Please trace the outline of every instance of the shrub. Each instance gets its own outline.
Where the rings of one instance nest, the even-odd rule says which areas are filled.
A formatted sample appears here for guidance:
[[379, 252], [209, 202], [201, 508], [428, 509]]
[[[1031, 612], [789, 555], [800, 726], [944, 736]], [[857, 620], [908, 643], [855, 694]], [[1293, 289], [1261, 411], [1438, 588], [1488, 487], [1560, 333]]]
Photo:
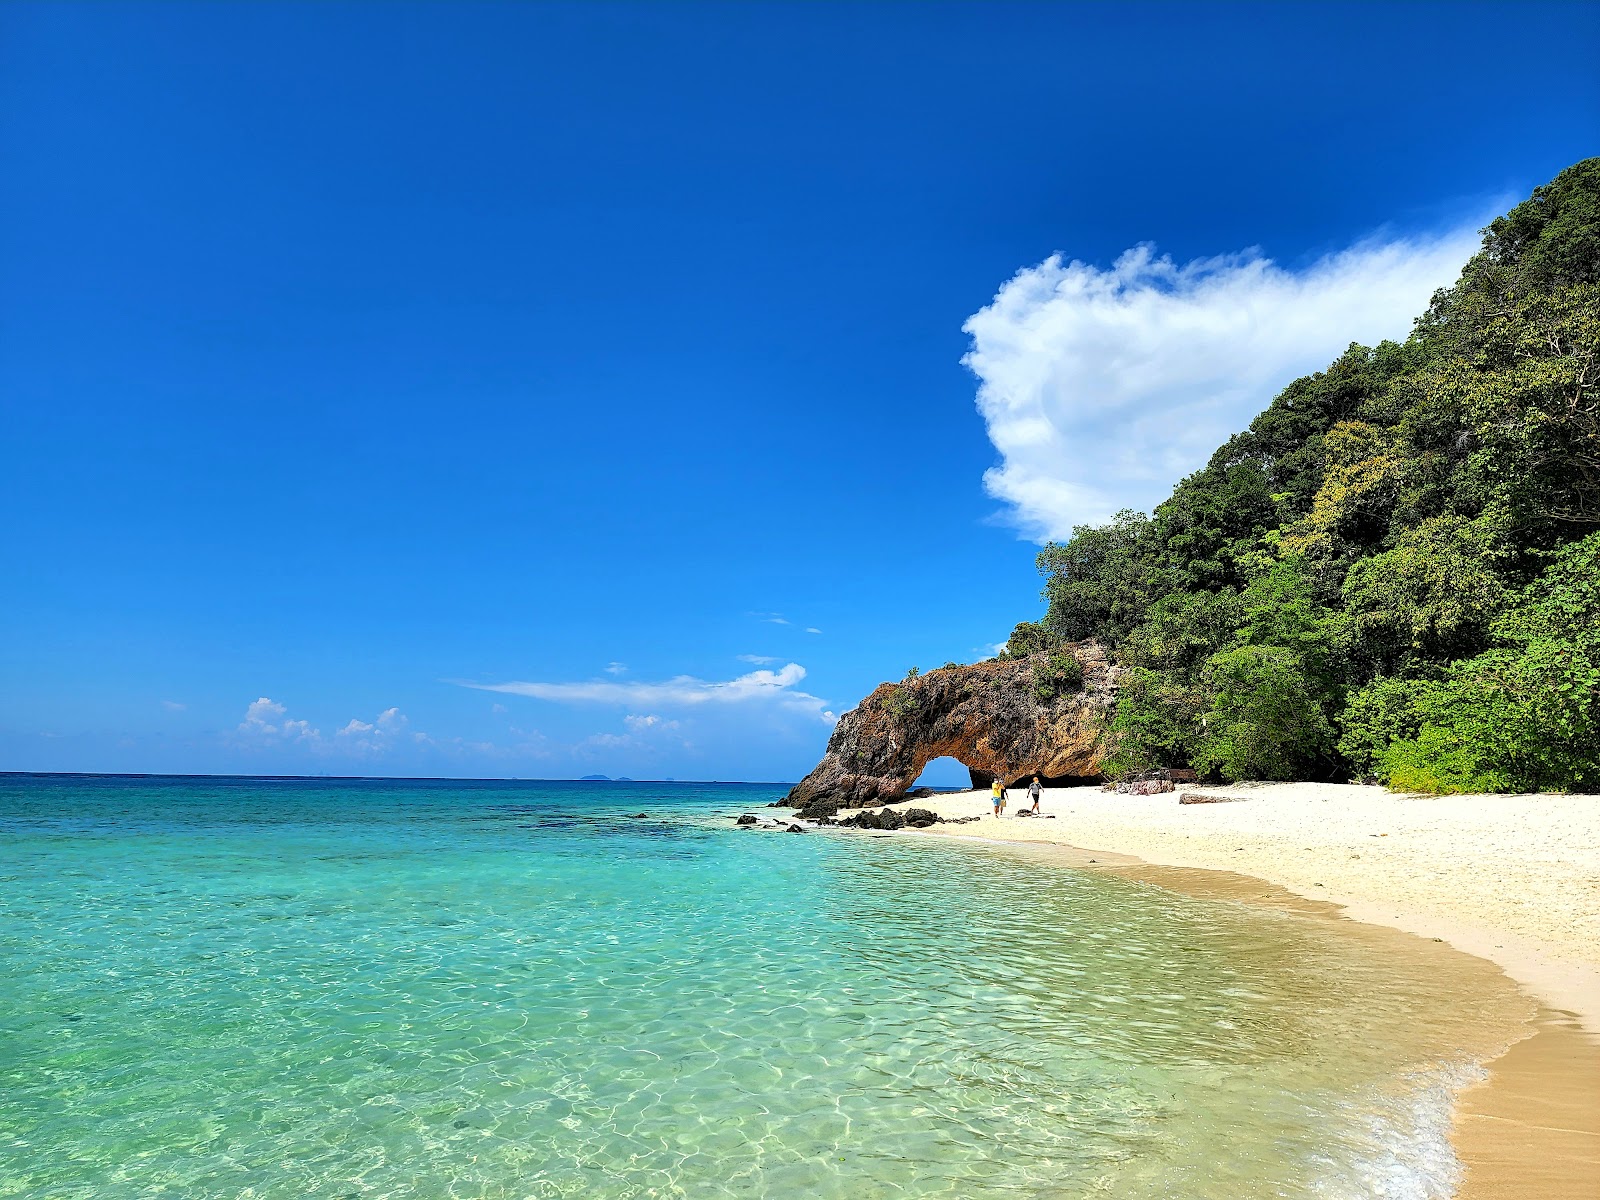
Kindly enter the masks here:
[[1044, 704], [1052, 703], [1058, 696], [1081, 690], [1085, 678], [1082, 664], [1069, 651], [1058, 651], [1047, 656], [1041, 661], [1036, 660], [1032, 667], [1035, 696]]
[[911, 689], [902, 685], [894, 685], [884, 703], [885, 709], [893, 716], [897, 718], [903, 717], [916, 710], [919, 705], [918, 699]]
[[1384, 677], [1373, 681], [1351, 698], [1340, 720], [1342, 731], [1338, 744], [1339, 751], [1358, 775], [1382, 775], [1381, 759], [1392, 744], [1399, 740], [1415, 738], [1422, 728], [1423, 718], [1417, 706], [1418, 692], [1427, 686], [1416, 681]]
[[1036, 652], [1053, 650], [1061, 644], [1062, 639], [1054, 634], [1041, 622], [1024, 621], [1016, 625], [1003, 649], [1002, 656], [1015, 658], [1026, 657]]
[[1191, 749], [1201, 733], [1200, 715], [1204, 707], [1202, 694], [1162, 673], [1135, 666], [1121, 680], [1117, 708], [1107, 730], [1108, 750], [1101, 769], [1113, 779], [1152, 766], [1187, 766]]
[[1504, 791], [1509, 787], [1508, 777], [1503, 773], [1484, 767], [1474, 749], [1448, 730], [1431, 725], [1422, 729], [1416, 737], [1396, 740], [1383, 752], [1379, 760], [1379, 771], [1390, 787], [1396, 790], [1439, 794]]
[[1301, 778], [1332, 750], [1333, 731], [1303, 673], [1299, 654], [1282, 646], [1246, 645], [1218, 653], [1208, 662], [1204, 678], [1213, 706], [1202, 718], [1203, 730], [1194, 757], [1194, 766], [1229, 780]]

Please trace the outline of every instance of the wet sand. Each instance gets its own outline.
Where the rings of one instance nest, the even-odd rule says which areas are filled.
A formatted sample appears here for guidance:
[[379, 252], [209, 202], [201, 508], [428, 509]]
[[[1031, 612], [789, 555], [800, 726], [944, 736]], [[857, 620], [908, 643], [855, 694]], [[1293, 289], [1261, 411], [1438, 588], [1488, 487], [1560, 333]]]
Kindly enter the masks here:
[[[1047, 789], [1040, 808], [1055, 819], [991, 817], [988, 793], [951, 794], [913, 802], [945, 816], [982, 817], [976, 822], [908, 834], [976, 839], [1004, 852], [1064, 865], [1115, 872], [1187, 894], [1275, 907], [1313, 916], [1364, 923], [1379, 952], [1439, 951], [1441, 942], [1457, 950], [1440, 969], [1461, 970], [1462, 1004], [1472, 1004], [1488, 959], [1533, 998], [1529, 1024], [1506, 1032], [1506, 1052], [1487, 1063], [1488, 1078], [1458, 1095], [1452, 1140], [1467, 1171], [1457, 1195], [1472, 1200], [1589, 1200], [1600, 1195], [1600, 797], [1412, 797], [1345, 785], [1289, 784], [1239, 788], [1185, 788], [1231, 802], [1179, 806], [1176, 792], [1140, 798], [1088, 789]], [[1023, 794], [1014, 791], [1008, 813], [1014, 813]]]

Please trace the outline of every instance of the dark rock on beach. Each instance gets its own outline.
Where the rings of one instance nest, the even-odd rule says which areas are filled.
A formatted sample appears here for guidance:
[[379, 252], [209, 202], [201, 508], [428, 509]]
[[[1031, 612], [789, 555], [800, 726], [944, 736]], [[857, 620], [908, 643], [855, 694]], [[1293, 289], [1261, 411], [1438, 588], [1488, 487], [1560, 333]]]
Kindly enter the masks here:
[[752, 815], [745, 814], [737, 817], [736, 824], [740, 826], [752, 826], [758, 824], [758, 818]]

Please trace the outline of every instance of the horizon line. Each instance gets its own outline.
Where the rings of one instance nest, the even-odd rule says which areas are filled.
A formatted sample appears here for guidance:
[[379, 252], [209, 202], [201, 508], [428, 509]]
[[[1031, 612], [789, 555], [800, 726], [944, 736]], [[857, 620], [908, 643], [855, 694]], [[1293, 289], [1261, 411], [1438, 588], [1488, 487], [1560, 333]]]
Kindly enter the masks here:
[[0, 778], [15, 777], [190, 779], [258, 780], [267, 781], [348, 781], [437, 782], [574, 782], [599, 783], [745, 784], [764, 786], [792, 786], [791, 781], [722, 779], [661, 779], [573, 777], [486, 777], [324, 775], [290, 775], [211, 773], [48, 771], [0, 770]]

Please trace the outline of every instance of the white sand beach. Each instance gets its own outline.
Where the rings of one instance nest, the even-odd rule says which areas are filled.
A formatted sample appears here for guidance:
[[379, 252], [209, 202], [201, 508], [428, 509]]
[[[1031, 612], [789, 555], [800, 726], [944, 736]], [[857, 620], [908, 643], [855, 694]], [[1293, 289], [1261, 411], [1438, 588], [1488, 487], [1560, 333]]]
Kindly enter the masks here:
[[[949, 794], [910, 802], [946, 817], [981, 817], [971, 824], [935, 826], [936, 835], [1065, 845], [1100, 854], [1129, 855], [1151, 864], [1230, 871], [1272, 882], [1305, 897], [1343, 905], [1350, 917], [1444, 940], [1499, 965], [1538, 999], [1600, 1033], [1600, 795], [1404, 795], [1364, 786], [1298, 783], [1223, 787], [1185, 786], [1175, 793], [1133, 797], [1092, 788], [1046, 789], [1040, 806], [1046, 819], [1015, 816], [1026, 795], [1014, 789], [1004, 818], [993, 818], [987, 791]], [[1180, 805], [1183, 791], [1231, 802]]]

